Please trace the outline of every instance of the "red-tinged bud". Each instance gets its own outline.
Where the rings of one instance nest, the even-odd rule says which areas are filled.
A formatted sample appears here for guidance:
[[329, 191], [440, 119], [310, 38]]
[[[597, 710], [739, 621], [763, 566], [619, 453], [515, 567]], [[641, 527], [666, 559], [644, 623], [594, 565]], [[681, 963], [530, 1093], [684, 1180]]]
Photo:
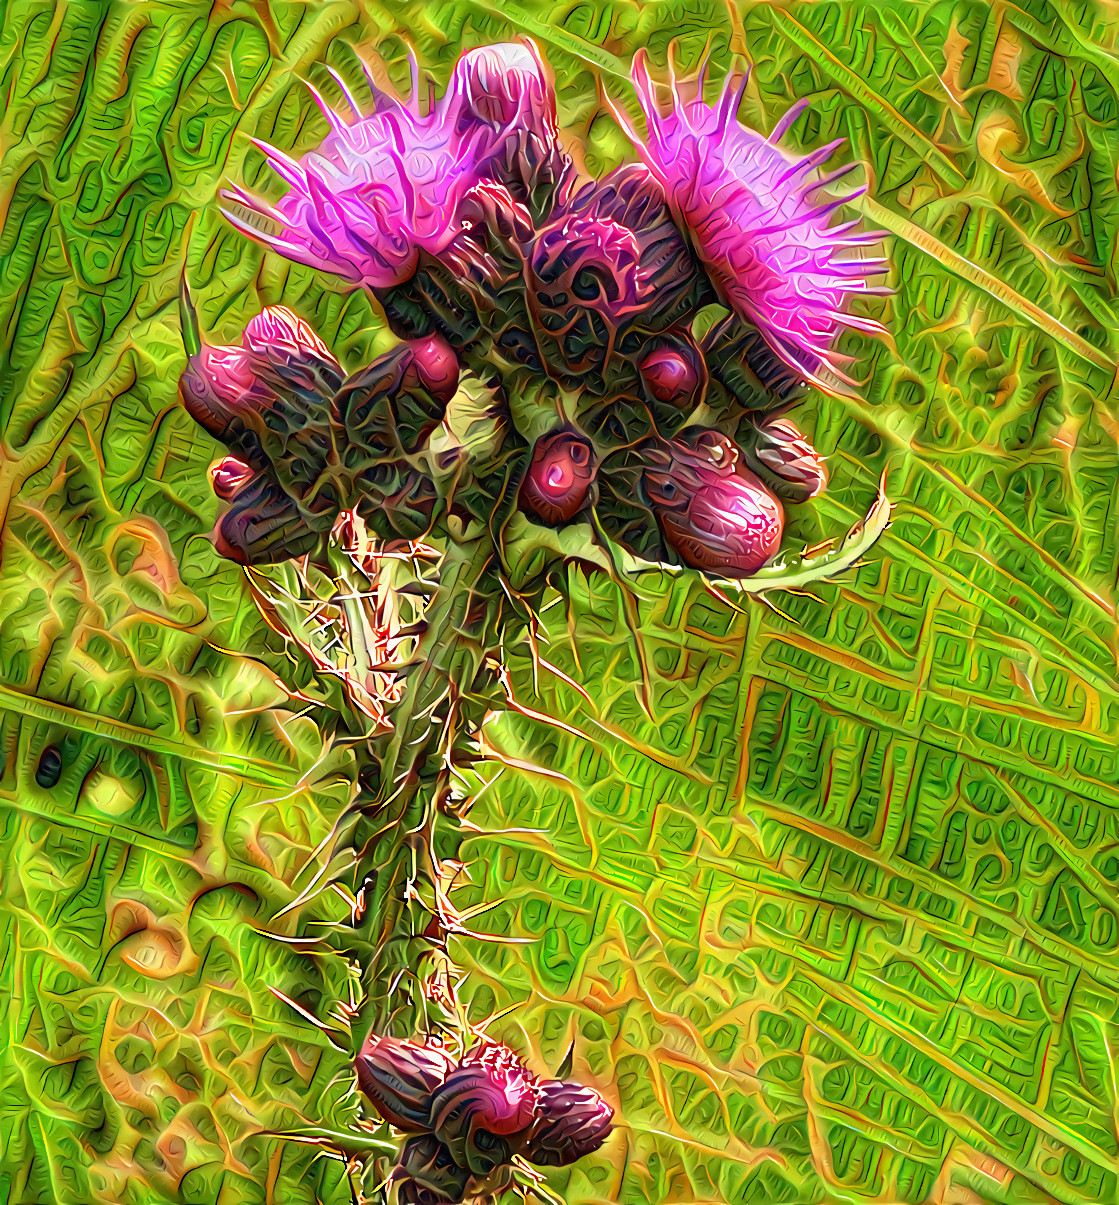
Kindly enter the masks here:
[[254, 361], [256, 369], [266, 377], [271, 375], [267, 370], [272, 369], [284, 383], [300, 385], [316, 391], [337, 389], [344, 376], [340, 366], [330, 351], [308, 323], [285, 306], [266, 307], [250, 321], [243, 334], [243, 345]]
[[537, 1118], [526, 1145], [525, 1158], [539, 1166], [565, 1166], [598, 1149], [610, 1133], [614, 1114], [613, 1110], [597, 1092], [574, 1081], [540, 1081], [537, 1086]]
[[285, 306], [267, 307], [249, 321], [243, 334], [243, 346], [255, 355], [272, 362], [301, 361], [309, 359], [321, 361], [337, 368], [337, 362], [328, 348], [307, 322]]
[[445, 404], [452, 398], [458, 386], [460, 365], [456, 354], [447, 342], [437, 335], [427, 339], [414, 341], [409, 345], [414, 358], [403, 376], [404, 388], [421, 386], [437, 400]]
[[695, 402], [700, 380], [695, 364], [680, 350], [665, 347], [653, 351], [640, 362], [639, 370], [642, 378], [653, 397], [660, 401], [682, 408], [689, 406]]
[[427, 1131], [433, 1095], [442, 1085], [455, 1066], [455, 1061], [440, 1047], [373, 1035], [366, 1043], [355, 1062], [358, 1085], [384, 1120], [406, 1132]]
[[764, 477], [773, 477], [767, 482], [780, 497], [791, 502], [802, 502], [818, 495], [826, 488], [828, 476], [824, 460], [792, 422], [785, 418], [772, 418], [760, 425], [753, 454]]
[[520, 506], [536, 519], [548, 525], [570, 521], [585, 504], [597, 470], [593, 449], [588, 441], [570, 432], [561, 431], [542, 437], [535, 445], [531, 462], [520, 490]]
[[774, 557], [780, 543], [784, 519], [780, 501], [743, 465], [740, 451], [729, 438], [715, 431], [697, 431], [653, 449], [644, 477], [646, 490], [669, 543], [685, 563], [693, 567], [733, 577], [748, 577]]
[[245, 485], [254, 472], [247, 464], [233, 456], [228, 456], [210, 468], [212, 486], [216, 495], [223, 500], [228, 501]]
[[180, 381], [181, 393], [184, 405], [190, 415], [213, 436], [220, 439], [228, 430], [231, 421], [236, 415], [267, 408], [275, 401], [274, 393], [256, 377], [250, 354], [242, 347], [203, 344], [199, 352], [192, 357]]

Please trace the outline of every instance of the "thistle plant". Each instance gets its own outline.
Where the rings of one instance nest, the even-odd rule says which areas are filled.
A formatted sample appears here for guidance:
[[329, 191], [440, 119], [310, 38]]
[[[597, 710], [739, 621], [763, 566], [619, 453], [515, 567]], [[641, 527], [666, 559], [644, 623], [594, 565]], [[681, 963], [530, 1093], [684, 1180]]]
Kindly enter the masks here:
[[609, 576], [634, 608], [631, 579], [642, 571], [698, 572], [722, 595], [800, 586], [854, 565], [884, 529], [890, 506], [881, 494], [866, 518], [825, 552], [798, 555], [783, 542], [786, 509], [820, 494], [828, 480], [822, 459], [786, 415], [811, 385], [838, 396], [853, 388], [835, 343], [844, 328], [880, 329], [848, 306], [882, 264], [859, 253], [879, 236], [829, 224], [838, 202], [818, 192], [849, 169], [815, 175], [836, 144], [794, 161], [775, 145], [796, 111], [767, 139], [736, 121], [740, 87], [706, 104], [703, 73], [685, 87], [672, 80], [665, 114], [642, 54], [633, 75], [648, 131], [643, 140], [616, 109], [641, 158], [597, 180], [583, 178], [560, 144], [552, 79], [532, 44], [483, 47], [460, 58], [444, 96], [426, 110], [382, 92], [369, 72], [375, 107], [369, 115], [339, 77], [352, 115], [338, 114], [317, 94], [332, 133], [301, 161], [257, 142], [287, 189], [274, 203], [233, 187], [224, 195], [228, 220], [277, 254], [335, 275], [376, 298], [400, 344], [349, 376], [306, 321], [277, 306], [250, 321], [240, 346], [205, 346], [186, 293], [183, 320], [191, 360], [181, 386], [186, 409], [229, 450], [211, 476], [226, 509], [212, 537], [218, 552], [245, 567], [261, 610], [309, 658], [355, 764], [353, 803], [336, 837], [348, 854], [355, 913], [344, 943], [361, 967], [363, 994], [349, 1015], [359, 1085], [375, 1115], [408, 1136], [390, 1177], [401, 1201], [450, 1202], [503, 1186], [514, 1167], [559, 1165], [595, 1148], [608, 1133], [611, 1110], [589, 1087], [539, 1079], [510, 1052], [460, 1025], [446, 960], [436, 974], [430, 958], [461, 925], [450, 900], [438, 835], [468, 808], [467, 773], [486, 754], [485, 721], [515, 701], [508, 666], [510, 649], [535, 642], [545, 592], [566, 590], [570, 563]]

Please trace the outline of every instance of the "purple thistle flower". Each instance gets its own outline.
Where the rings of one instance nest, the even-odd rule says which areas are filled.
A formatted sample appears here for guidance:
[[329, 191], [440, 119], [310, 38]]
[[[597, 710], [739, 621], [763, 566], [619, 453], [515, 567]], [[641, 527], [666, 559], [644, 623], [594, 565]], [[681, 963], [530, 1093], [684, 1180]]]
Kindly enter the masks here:
[[548, 1167], [565, 1166], [598, 1149], [611, 1132], [614, 1111], [596, 1091], [573, 1081], [548, 1080], [537, 1084], [538, 1115], [526, 1145], [525, 1157], [534, 1164]]
[[729, 305], [761, 332], [774, 351], [797, 372], [834, 393], [817, 375], [822, 367], [844, 378], [833, 343], [844, 326], [879, 333], [880, 323], [844, 312], [849, 295], [871, 292], [866, 279], [882, 261], [849, 257], [851, 249], [881, 236], [851, 233], [855, 223], [829, 228], [829, 216], [839, 201], [816, 206], [810, 198], [814, 190], [848, 172], [853, 164], [819, 181], [805, 181], [808, 174], [840, 146], [837, 141], [795, 162], [773, 145], [804, 106], [794, 106], [768, 140], [734, 120], [741, 92], [727, 88], [714, 108], [698, 99], [686, 103], [673, 83], [673, 107], [666, 117], [659, 112], [643, 49], [634, 57], [633, 80], [648, 127], [648, 140], [643, 142], [618, 110], [615, 115], [663, 190], [675, 215]]
[[747, 577], [767, 563], [778, 551], [784, 522], [783, 510], [777, 498], [742, 464], [741, 453], [729, 438], [713, 430], [686, 431], [678, 440], [656, 446], [650, 451], [644, 477], [646, 491], [669, 543], [685, 563], [693, 567], [733, 577]]
[[505, 151], [508, 143], [524, 146], [526, 127], [538, 157], [560, 156], [553, 89], [534, 48], [510, 44], [474, 51], [459, 60], [445, 96], [425, 116], [419, 113], [416, 95], [408, 103], [376, 90], [376, 112], [349, 122], [329, 107], [319, 93], [308, 84], [332, 129], [319, 148], [298, 161], [264, 142], [253, 140], [290, 189], [274, 206], [234, 185], [222, 194], [233, 208], [222, 211], [236, 228], [289, 259], [338, 275], [355, 285], [379, 290], [403, 283], [415, 272], [420, 251], [438, 257], [464, 228], [464, 202], [480, 186], [509, 174]]

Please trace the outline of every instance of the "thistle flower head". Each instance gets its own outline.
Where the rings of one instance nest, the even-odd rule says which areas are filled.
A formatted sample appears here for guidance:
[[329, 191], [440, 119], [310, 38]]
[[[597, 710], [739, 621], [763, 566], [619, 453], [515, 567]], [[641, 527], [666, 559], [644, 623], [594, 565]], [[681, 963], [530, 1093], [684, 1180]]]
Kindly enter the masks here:
[[285, 306], [273, 306], [266, 308], [250, 320], [242, 336], [242, 342], [255, 372], [260, 376], [278, 378], [278, 383], [324, 392], [336, 389], [345, 375], [334, 356], [309, 324]]
[[267, 307], [250, 321], [242, 336], [242, 345], [203, 345], [190, 360], [180, 382], [184, 405], [193, 418], [214, 436], [224, 440], [235, 419], [251, 427], [255, 417], [275, 406], [285, 391], [301, 389], [325, 395], [338, 388], [345, 376], [339, 364], [309, 324], [284, 306]]
[[445, 96], [426, 114], [421, 114], [416, 94], [407, 102], [377, 91], [376, 111], [366, 116], [355, 111], [353, 121], [332, 109], [315, 89], [308, 85], [332, 129], [318, 149], [296, 160], [266, 143], [254, 140], [275, 172], [290, 186], [288, 191], [274, 206], [234, 185], [221, 194], [231, 206], [222, 212], [239, 230], [287, 258], [335, 274], [357, 286], [381, 290], [400, 284], [414, 274], [420, 251], [436, 256], [445, 251], [464, 226], [463, 205], [473, 190], [492, 179], [500, 180], [505, 143], [523, 140], [526, 127], [539, 144], [539, 155], [558, 149], [554, 93], [537, 54], [524, 46], [511, 44], [471, 52], [459, 61]]
[[761, 332], [774, 351], [800, 374], [815, 380], [821, 368], [843, 377], [832, 343], [845, 326], [878, 333], [880, 324], [845, 311], [850, 295], [868, 292], [867, 275], [878, 270], [876, 261], [851, 258], [851, 248], [878, 237], [850, 232], [854, 224], [829, 228], [829, 214], [841, 202], [813, 203], [813, 190], [845, 173], [849, 167], [813, 183], [809, 173], [839, 147], [837, 142], [796, 161], [772, 144], [789, 124], [788, 118], [769, 139], [739, 124], [734, 116], [742, 93], [727, 88], [714, 108], [699, 98], [686, 102], [674, 85], [671, 111], [661, 114], [643, 50], [633, 60], [633, 82], [647, 123], [648, 139], [641, 140], [620, 114], [619, 119], [666, 196], [676, 218], [728, 304]]

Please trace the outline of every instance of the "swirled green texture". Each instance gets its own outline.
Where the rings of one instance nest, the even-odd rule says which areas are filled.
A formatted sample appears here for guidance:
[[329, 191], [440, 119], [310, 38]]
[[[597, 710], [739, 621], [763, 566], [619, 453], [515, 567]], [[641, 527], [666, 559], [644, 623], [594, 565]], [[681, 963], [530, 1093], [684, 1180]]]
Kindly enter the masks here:
[[[223, 176], [266, 191], [268, 173], [247, 134], [303, 152], [327, 132], [298, 75], [336, 96], [326, 63], [359, 84], [352, 44], [378, 46], [403, 89], [406, 38], [440, 81], [461, 48], [531, 34], [556, 69], [562, 123], [582, 140], [595, 175], [616, 164], [626, 142], [595, 93], [598, 77], [616, 98], [638, 45], [663, 65], [671, 37], [688, 69], [709, 42], [720, 71], [739, 50], [756, 64], [741, 116], [769, 131], [798, 96], [814, 98], [786, 140], [807, 149], [846, 135], [872, 186], [858, 209], [888, 231], [895, 299], [880, 308], [894, 345], [851, 342], [866, 402], [810, 401], [796, 416], [830, 460], [832, 485], [803, 522], [805, 541], [844, 530], [870, 506], [882, 472], [898, 510], [866, 564], [839, 582], [730, 609], [687, 576], [642, 578], [631, 606], [606, 581], [572, 578], [574, 648], [560, 606], [546, 612], [545, 660], [585, 686], [591, 701], [514, 649], [516, 698], [580, 731], [579, 737], [520, 716], [487, 730], [512, 766], [481, 796], [471, 820], [496, 832], [465, 844], [472, 882], [454, 897], [476, 931], [532, 939], [526, 944], [454, 942], [474, 1020], [516, 1004], [492, 1029], [552, 1072], [574, 1040], [574, 1074], [620, 1105], [619, 1129], [600, 1154], [549, 1181], [568, 1202], [1078, 1202], [1119, 1197], [1119, 907], [1116, 621], [1116, 277], [1119, 36], [1106, 4], [570, 3], [10, 3], [0, 33], [0, 428], [0, 731], [0, 892], [0, 1189], [14, 1203], [350, 1201], [345, 1166], [255, 1131], [353, 1124], [344, 1053], [276, 991], [328, 1026], [352, 979], [342, 960], [308, 955], [300, 938], [346, 911], [335, 895], [298, 905], [346, 792], [320, 763], [321, 737], [275, 683], [301, 675], [204, 537], [216, 514], [205, 470], [218, 453], [176, 404], [183, 355], [174, 299], [185, 262], [208, 334], [230, 342], [265, 303], [294, 306], [353, 368], [390, 344], [369, 303], [253, 247], [219, 220], [214, 201]], [[640, 633], [653, 720], [643, 713], [633, 625]]]

